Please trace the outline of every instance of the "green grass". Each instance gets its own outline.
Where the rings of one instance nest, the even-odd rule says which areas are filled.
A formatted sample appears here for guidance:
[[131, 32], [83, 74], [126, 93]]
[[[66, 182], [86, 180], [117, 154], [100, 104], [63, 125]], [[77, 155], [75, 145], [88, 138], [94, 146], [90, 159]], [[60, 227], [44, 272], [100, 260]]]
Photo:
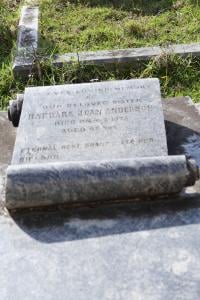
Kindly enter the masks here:
[[[200, 3], [196, 0], [175, 1], [171, 0], [126, 0], [122, 1], [92, 0], [69, 1], [63, 0], [40, 0], [40, 25], [41, 37], [40, 52], [44, 54], [75, 52], [93, 50], [113, 49], [135, 47], [141, 47], [153, 45], [165, 45], [173, 43], [191, 43], [200, 42]], [[33, 74], [24, 82], [14, 79], [12, 72], [12, 61], [15, 50], [16, 34], [20, 8], [25, 2], [0, 0], [0, 109], [6, 108], [8, 102], [16, 93], [24, 90], [25, 86], [72, 83], [96, 80], [107, 80], [152, 77], [157, 77], [161, 80], [162, 96], [190, 95], [195, 102], [200, 101], [200, 60], [190, 57], [185, 59], [175, 56], [163, 56], [158, 59], [136, 65], [130, 65], [122, 69], [118, 64], [109, 70], [102, 66], [87, 66], [79, 64], [75, 64], [58, 69], [53, 67], [50, 59], [47, 63], [37, 58], [39, 74]]]
[[17, 15], [16, 9], [17, 5], [13, 5], [12, 2], [14, 1], [4, 1], [0, 0], [0, 66], [9, 58], [10, 54], [11, 51], [15, 43], [16, 31], [17, 19], [18, 13]]
[[16, 43], [17, 29], [18, 20], [19, 16], [19, 4], [14, 2], [16, 1], [0, 0], [0, 110], [6, 107], [9, 99], [19, 90], [14, 80], [12, 72], [12, 58]]
[[[79, 51], [135, 47], [155, 45], [165, 45], [171, 43], [179, 43], [200, 42], [200, 10], [198, 5], [198, 1], [167, 1], [169, 0], [161, 1], [119, 1], [128, 4], [123, 8], [119, 8], [117, 4], [110, 5], [111, 1], [79, 1], [76, 5], [73, 1], [47, 0], [43, 0], [41, 3], [42, 16], [41, 14], [41, 34], [44, 39], [43, 45], [45, 48], [45, 41], [51, 50], [60, 53]], [[104, 2], [108, 4], [100, 4], [95, 8], [91, 3], [100, 3]], [[117, 3], [117, 0], [112, 2]]]

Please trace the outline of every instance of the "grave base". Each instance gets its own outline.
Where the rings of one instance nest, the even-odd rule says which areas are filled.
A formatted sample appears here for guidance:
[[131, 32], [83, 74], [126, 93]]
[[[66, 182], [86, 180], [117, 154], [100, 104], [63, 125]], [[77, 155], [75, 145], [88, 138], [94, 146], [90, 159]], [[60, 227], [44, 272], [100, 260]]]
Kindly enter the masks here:
[[[200, 247], [200, 239], [198, 235], [200, 228], [200, 181], [195, 186], [187, 189], [179, 197], [173, 196], [160, 202], [156, 201], [138, 202], [128, 201], [122, 204], [98, 206], [98, 203], [83, 208], [79, 207], [71, 208], [60, 207], [41, 210], [26, 210], [8, 213], [4, 207], [4, 185], [5, 171], [10, 161], [14, 142], [15, 130], [6, 119], [6, 113], [0, 113], [0, 193], [1, 203], [0, 232], [1, 240], [0, 244], [1, 262], [0, 285], [0, 296], [1, 300], [14, 299], [42, 299], [46, 300], [53, 299], [96, 299], [124, 299], [128, 300], [139, 299], [199, 299]], [[189, 98], [164, 100], [164, 107], [169, 153], [170, 155], [185, 154], [195, 159], [200, 166], [199, 148], [200, 144], [200, 118], [198, 109], [192, 103]]]

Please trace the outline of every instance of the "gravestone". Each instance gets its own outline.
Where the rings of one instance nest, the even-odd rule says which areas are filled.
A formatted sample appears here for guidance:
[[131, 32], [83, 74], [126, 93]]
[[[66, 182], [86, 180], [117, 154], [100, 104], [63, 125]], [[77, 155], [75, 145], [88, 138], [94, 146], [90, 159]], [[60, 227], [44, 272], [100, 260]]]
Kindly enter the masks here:
[[184, 186], [193, 185], [198, 176], [195, 164], [189, 164], [184, 156], [172, 157], [168, 155], [164, 122], [159, 83], [158, 79], [139, 79], [107, 82], [28, 88], [25, 91], [21, 116], [13, 154], [12, 163], [7, 172], [7, 208], [77, 202], [98, 201], [110, 199], [118, 199], [180, 192]]
[[167, 149], [166, 138], [159, 83], [158, 79], [147, 79], [143, 80], [116, 81], [99, 83], [90, 83], [71, 85], [40, 87], [26, 89], [23, 104], [23, 110], [17, 136], [13, 155], [12, 164], [35, 163], [59, 161], [78, 161], [110, 159], [119, 159], [136, 157], [155, 156], [167, 155]]

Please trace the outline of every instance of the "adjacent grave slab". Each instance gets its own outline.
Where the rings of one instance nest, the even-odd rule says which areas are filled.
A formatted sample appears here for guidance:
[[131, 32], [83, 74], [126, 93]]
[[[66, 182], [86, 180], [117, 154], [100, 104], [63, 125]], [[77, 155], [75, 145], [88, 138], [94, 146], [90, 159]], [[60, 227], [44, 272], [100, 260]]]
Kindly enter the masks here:
[[53, 63], [61, 67], [65, 63], [69, 63], [76, 62], [99, 65], [97, 64], [119, 64], [132, 63], [138, 61], [147, 61], [153, 58], [158, 57], [164, 55], [174, 55], [172, 54], [178, 55], [182, 57], [186, 57], [189, 55], [199, 57], [200, 55], [200, 43], [196, 43], [192, 44], [178, 44], [170, 45], [167, 47], [162, 47], [156, 46], [150, 47], [132, 48], [113, 50], [92, 51], [75, 53], [69, 53], [62, 55], [55, 55]]
[[[198, 300], [200, 291], [200, 251], [200, 239], [198, 233], [200, 229], [200, 183], [189, 189], [183, 194], [181, 199], [171, 198], [171, 202], [166, 202], [136, 205], [132, 203], [110, 206], [67, 209], [35, 211], [24, 211], [5, 216], [2, 208], [0, 212], [0, 245], [1, 261], [0, 284], [0, 300], [17, 299], [40, 299], [49, 300], [53, 299], [64, 300], [66, 296], [70, 300], [79, 299], [84, 300], [93, 299], [130, 300], [134, 299], [149, 300], [160, 300], [177, 299]], [[163, 101], [166, 124], [169, 154], [187, 154], [193, 157], [195, 148], [200, 147], [199, 112], [188, 98]], [[8, 124], [4, 138], [4, 144], [0, 138], [0, 153], [8, 154], [0, 157], [0, 164], [4, 169], [10, 162], [12, 147], [16, 130]], [[5, 129], [6, 113], [0, 113], [0, 132]], [[2, 171], [0, 182], [4, 181], [5, 173]], [[2, 186], [0, 185], [0, 198], [2, 203]]]
[[[200, 57], [200, 43], [190, 44], [171, 45], [168, 47], [160, 47], [156, 46], [152, 47], [136, 48], [131, 48], [115, 50], [105, 50], [93, 52], [92, 51], [86, 52], [73, 53], [59, 54], [53, 57], [44, 57], [48, 62], [49, 58], [51, 62], [54, 66], [61, 67], [65, 64], [79, 63], [91, 65], [104, 65], [109, 67], [113, 64], [117, 64], [121, 65], [141, 61], [148, 61], [151, 59], [165, 55], [178, 55], [182, 57], [192, 56], [193, 57]], [[33, 72], [34, 66], [31, 61], [25, 60], [19, 57], [15, 60], [14, 69], [15, 75], [28, 75], [32, 69]]]
[[138, 157], [167, 155], [167, 148], [159, 83], [158, 79], [141, 79], [136, 80], [105, 82], [31, 88], [25, 90], [24, 100], [12, 162], [14, 164], [67, 161], [88, 161], [118, 159]]
[[18, 72], [22, 73], [25, 72], [26, 74], [26, 66], [29, 65], [29, 71], [31, 70], [36, 52], [37, 52], [39, 35], [38, 32], [38, 24], [39, 12], [39, 8], [37, 7], [24, 6], [21, 12], [21, 16], [18, 28], [18, 32], [17, 49], [16, 57], [14, 62], [13, 69], [14, 73], [18, 73]]

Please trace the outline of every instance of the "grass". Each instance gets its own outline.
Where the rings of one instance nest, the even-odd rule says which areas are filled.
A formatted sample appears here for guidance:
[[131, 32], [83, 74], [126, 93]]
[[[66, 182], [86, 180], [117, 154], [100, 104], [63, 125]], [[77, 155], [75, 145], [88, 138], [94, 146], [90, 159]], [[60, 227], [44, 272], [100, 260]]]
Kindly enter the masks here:
[[[183, 1], [171, 1], [167, 0], [163, 1], [119, 1], [123, 3], [127, 3], [125, 7], [119, 8], [116, 0], [112, 2], [116, 4], [108, 5], [113, 1], [79, 1], [74, 5], [74, 1], [44, 0], [41, 3], [41, 34], [45, 41], [47, 37], [51, 44], [50, 51], [54, 51], [60, 53], [80, 51], [121, 48], [149, 46], [152, 45], [163, 45], [171, 43], [181, 43], [200, 42], [200, 11], [198, 1], [185, 0]], [[105, 3], [96, 7], [90, 3]], [[43, 43], [44, 48], [46, 43]]]
[[[165, 45], [173, 43], [191, 43], [200, 42], [200, 5], [197, 0], [174, 1], [170, 0], [134, 0], [115, 1], [101, 0], [80, 0], [76, 1], [56, 0], [39, 0], [41, 13], [40, 18], [41, 43], [41, 52], [46, 54], [108, 49], [113, 49], [135, 47], [141, 47], [153, 45]], [[24, 83], [20, 79], [15, 80], [12, 73], [12, 62], [16, 39], [16, 30], [19, 16], [20, 8], [25, 2], [17, 1], [0, 0], [0, 109], [5, 109], [9, 101], [16, 93], [24, 90], [25, 86], [58, 84], [82, 82], [94, 80], [107, 80], [152, 77], [157, 77], [161, 80], [162, 97], [184, 95], [190, 95], [195, 102], [200, 101], [200, 59], [189, 57], [185, 59], [175, 56], [168, 56], [164, 55], [158, 59], [136, 65], [130, 65], [122, 69], [116, 64], [113, 69], [107, 69], [103, 66], [87, 66], [79, 64], [67, 65], [60, 69], [52, 67], [51, 60], [47, 61], [38, 60], [39, 74], [32, 74]]]
[[5, 108], [7, 104], [9, 99], [18, 91], [18, 89], [14, 80], [12, 72], [12, 57], [13, 49], [15, 48], [17, 31], [17, 27], [19, 15], [19, 4], [14, 2], [16, 1], [0, 0], [0, 110]]
[[4, 1], [0, 0], [0, 66], [5, 62], [10, 55], [10, 53], [15, 43], [16, 32], [17, 18], [18, 14], [16, 12], [16, 5], [13, 5], [11, 1]]

